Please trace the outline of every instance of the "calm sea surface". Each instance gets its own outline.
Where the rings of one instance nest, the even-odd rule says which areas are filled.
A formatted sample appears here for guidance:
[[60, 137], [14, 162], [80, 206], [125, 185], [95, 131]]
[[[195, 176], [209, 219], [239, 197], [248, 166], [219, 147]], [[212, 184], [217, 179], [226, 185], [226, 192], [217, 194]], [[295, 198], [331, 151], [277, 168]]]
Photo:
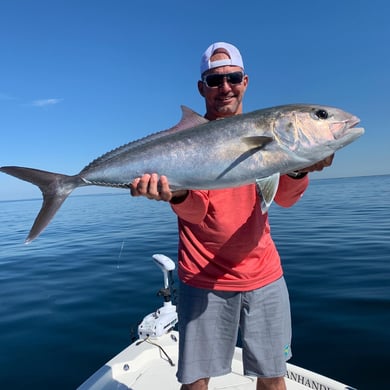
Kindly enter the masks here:
[[[119, 190], [115, 195], [75, 196], [70, 197], [45, 232], [29, 246], [23, 242], [40, 207], [41, 200], [0, 202], [0, 389], [74, 389], [103, 364], [128, 345], [139, 321], [162, 303], [155, 295], [162, 284], [162, 274], [150, 259], [153, 253], [163, 253], [175, 259], [177, 242], [175, 217], [167, 204], [132, 198]], [[300, 202], [291, 209], [283, 209], [275, 205], [271, 206], [270, 217], [273, 234], [281, 255], [291, 298], [293, 321], [293, 363], [314, 370], [361, 389], [389, 389], [388, 371], [390, 363], [390, 176], [314, 180]]]

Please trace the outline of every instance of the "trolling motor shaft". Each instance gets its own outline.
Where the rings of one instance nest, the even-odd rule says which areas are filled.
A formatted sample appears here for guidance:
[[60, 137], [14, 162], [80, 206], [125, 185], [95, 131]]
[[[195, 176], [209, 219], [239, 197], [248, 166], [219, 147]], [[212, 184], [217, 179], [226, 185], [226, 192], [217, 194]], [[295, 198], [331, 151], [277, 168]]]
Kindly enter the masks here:
[[152, 256], [154, 261], [162, 271], [164, 276], [164, 288], [159, 290], [158, 295], [162, 296], [164, 300], [164, 304], [155, 312], [148, 314], [141, 323], [138, 328], [138, 335], [140, 339], [151, 338], [156, 338], [170, 331], [178, 321], [176, 309], [176, 305], [172, 305], [171, 298], [171, 288], [172, 272], [175, 268], [175, 263], [167, 256], [160, 254], [156, 254]]

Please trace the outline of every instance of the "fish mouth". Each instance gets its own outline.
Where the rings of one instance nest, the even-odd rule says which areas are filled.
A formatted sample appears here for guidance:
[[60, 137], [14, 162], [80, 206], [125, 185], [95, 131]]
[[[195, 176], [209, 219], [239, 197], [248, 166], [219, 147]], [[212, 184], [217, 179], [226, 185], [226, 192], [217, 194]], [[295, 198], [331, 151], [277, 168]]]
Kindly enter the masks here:
[[334, 125], [332, 129], [333, 136], [335, 140], [339, 140], [352, 135], [360, 136], [364, 131], [364, 129], [360, 127], [354, 127], [360, 123], [360, 119], [356, 116], [352, 116], [352, 117], [344, 121], [339, 122], [335, 124]]
[[346, 123], [348, 126], [348, 128], [352, 128], [356, 126], [356, 125], [360, 123], [360, 119], [358, 117], [354, 116], [353, 117], [346, 121]]
[[351, 143], [357, 139], [364, 134], [365, 130], [361, 127], [354, 127], [360, 122], [357, 117], [355, 120], [349, 120], [341, 131], [333, 133], [335, 145], [337, 145], [336, 149], [339, 149]]

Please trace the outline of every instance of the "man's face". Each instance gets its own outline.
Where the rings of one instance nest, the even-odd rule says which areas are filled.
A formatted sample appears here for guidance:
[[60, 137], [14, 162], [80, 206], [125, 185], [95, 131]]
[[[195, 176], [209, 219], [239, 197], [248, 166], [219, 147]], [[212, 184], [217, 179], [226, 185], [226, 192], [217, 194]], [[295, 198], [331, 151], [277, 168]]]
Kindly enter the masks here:
[[[221, 84], [215, 87], [209, 87], [202, 81], [198, 81], [198, 88], [201, 95], [205, 98], [206, 106], [206, 119], [213, 120], [220, 118], [227, 117], [242, 113], [242, 100], [248, 84], [248, 76], [244, 75], [241, 83], [236, 84], [228, 82], [227, 78], [224, 78]], [[216, 74], [228, 74], [234, 72], [243, 72], [242, 68], [235, 66], [224, 66], [212, 69], [205, 73], [205, 75]], [[215, 61], [221, 59], [228, 58], [227, 54], [221, 53], [213, 55], [212, 60]]]

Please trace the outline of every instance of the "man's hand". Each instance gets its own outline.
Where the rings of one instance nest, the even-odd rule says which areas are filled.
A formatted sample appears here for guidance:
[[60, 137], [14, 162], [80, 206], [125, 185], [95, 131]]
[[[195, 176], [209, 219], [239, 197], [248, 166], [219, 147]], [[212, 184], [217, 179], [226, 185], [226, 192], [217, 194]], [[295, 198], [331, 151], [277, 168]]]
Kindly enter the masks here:
[[170, 189], [167, 177], [163, 175], [159, 178], [157, 174], [145, 174], [141, 177], [134, 180], [130, 185], [130, 192], [132, 196], [144, 196], [150, 199], [156, 200], [160, 201], [160, 200], [169, 202], [173, 199], [183, 197], [184, 199], [188, 192], [186, 190], [182, 190], [173, 192]]
[[308, 172], [321, 171], [326, 167], [327, 167], [331, 166], [334, 158], [334, 154], [310, 166], [303, 169], [298, 170], [297, 172], [302, 173]]

